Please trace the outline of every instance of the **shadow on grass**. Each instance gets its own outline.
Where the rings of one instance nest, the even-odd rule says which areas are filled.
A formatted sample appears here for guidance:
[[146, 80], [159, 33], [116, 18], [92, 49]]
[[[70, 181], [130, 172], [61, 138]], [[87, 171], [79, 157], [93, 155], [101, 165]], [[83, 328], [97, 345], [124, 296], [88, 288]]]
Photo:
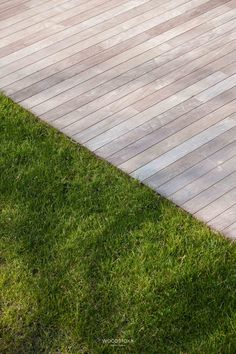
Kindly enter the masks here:
[[[124, 352], [147, 353], [164, 353], [201, 352], [201, 345], [204, 352], [227, 353], [234, 353], [236, 346], [234, 329], [235, 293], [234, 289], [235, 271], [234, 260], [229, 258], [222, 265], [225, 254], [214, 263], [205, 259], [205, 265], [196, 263], [189, 269], [190, 265], [183, 266], [182, 270], [175, 264], [178, 257], [176, 250], [172, 253], [169, 249], [165, 252], [166, 258], [158, 262], [155, 258], [163, 255], [158, 250], [163, 247], [168, 247], [168, 235], [155, 233], [155, 239], [151, 239], [148, 246], [145, 250], [145, 241], [129, 240], [119, 234], [113, 234], [115, 225], [123, 222], [119, 217], [103, 236], [101, 240], [97, 239], [92, 249], [91, 256], [87, 265], [86, 282], [88, 286], [87, 295], [81, 309], [83, 321], [80, 332], [90, 343], [95, 352], [100, 348], [102, 352], [112, 352], [112, 345], [99, 347], [103, 339], [126, 339], [128, 343]], [[111, 244], [111, 235], [119, 239], [117, 246], [109, 250], [104, 258], [104, 243]], [[118, 275], [111, 281], [112, 266], [117, 260], [121, 269]], [[137, 229], [131, 231], [137, 234], [142, 230], [142, 224], [149, 221], [153, 222], [153, 218], [148, 219], [144, 217]], [[110, 266], [110, 272], [103, 272], [103, 264], [105, 260]], [[133, 263], [143, 261], [141, 266]], [[168, 263], [172, 263], [172, 268], [168, 267]], [[178, 244], [180, 248], [185, 245]], [[127, 257], [127, 252], [132, 255]]]
[[[15, 251], [14, 258], [19, 258], [23, 269], [27, 269], [26, 288], [23, 292], [34, 293], [34, 308], [26, 307], [28, 313], [22, 314], [24, 321], [19, 324], [20, 333], [12, 331], [8, 345], [8, 352], [26, 353], [63, 351], [74, 352], [82, 351], [106, 353], [119, 351], [130, 352], [166, 353], [193, 352], [199, 347], [210, 352], [234, 353], [234, 336], [231, 320], [233, 311], [235, 278], [233, 273], [234, 261], [229, 252], [222, 249], [222, 258], [218, 257], [217, 262], [213, 263], [203, 255], [203, 265], [198, 259], [192, 267], [190, 264], [179, 266], [183, 247], [185, 255], [189, 253], [184, 240], [179, 241], [176, 247], [168, 240], [169, 234], [154, 228], [159, 218], [166, 217], [157, 210], [147, 213], [138, 211], [131, 216], [124, 212], [111, 220], [106, 221], [106, 227], [99, 232], [94, 229], [78, 230], [74, 224], [74, 230], [67, 233], [57, 215], [53, 222], [49, 220], [41, 222], [41, 218], [37, 220], [37, 211], [33, 220], [31, 212], [33, 205], [20, 217], [20, 222], [10, 226], [14, 241], [8, 240]], [[104, 344], [103, 340], [126, 340], [126, 347], [114, 347], [110, 344]], [[88, 225], [92, 222], [90, 213], [86, 214], [83, 209], [83, 224], [88, 217]], [[100, 217], [100, 213], [94, 213], [92, 220]], [[148, 207], [145, 202], [139, 207], [144, 210]], [[191, 223], [185, 231], [191, 233]], [[149, 224], [148, 231], [144, 226]], [[150, 225], [153, 227], [151, 236]], [[82, 211], [78, 208], [78, 215]]]

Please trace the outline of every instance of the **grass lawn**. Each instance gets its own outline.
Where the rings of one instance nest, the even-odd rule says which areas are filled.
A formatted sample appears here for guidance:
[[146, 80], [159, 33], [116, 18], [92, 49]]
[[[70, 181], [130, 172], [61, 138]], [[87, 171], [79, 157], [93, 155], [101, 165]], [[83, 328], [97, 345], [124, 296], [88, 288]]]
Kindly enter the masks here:
[[187, 214], [136, 181], [130, 178], [51, 128], [44, 124], [4, 96], [0, 96], [0, 223], [1, 245], [1, 333], [0, 352], [13, 354], [28, 353], [133, 353], [149, 354], [184, 353], [236, 353], [236, 245], [216, 234]]

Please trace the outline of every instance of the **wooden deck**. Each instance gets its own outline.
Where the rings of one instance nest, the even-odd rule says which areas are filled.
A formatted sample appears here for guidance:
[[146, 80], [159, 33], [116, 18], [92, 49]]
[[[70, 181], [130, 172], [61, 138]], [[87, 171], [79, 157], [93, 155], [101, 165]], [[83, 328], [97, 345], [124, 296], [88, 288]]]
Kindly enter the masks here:
[[155, 190], [232, 239], [236, 238], [236, 0], [122, 0], [0, 0], [0, 89], [15, 100], [55, 127]]

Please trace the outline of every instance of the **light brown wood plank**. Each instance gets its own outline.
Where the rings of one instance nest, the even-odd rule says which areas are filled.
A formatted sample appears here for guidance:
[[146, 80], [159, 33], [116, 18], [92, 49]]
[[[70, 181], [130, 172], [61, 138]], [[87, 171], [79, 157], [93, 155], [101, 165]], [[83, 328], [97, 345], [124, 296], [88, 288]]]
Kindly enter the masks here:
[[13, 33], [42, 21], [52, 16], [56, 15], [64, 10], [65, 12], [68, 8], [77, 6], [72, 4], [76, 1], [57, 0], [57, 2], [53, 1], [48, 1], [43, 4], [38, 4], [38, 6], [32, 8], [26, 4], [23, 4], [25, 11], [13, 16], [0, 22], [0, 27], [1, 31], [0, 34], [0, 38], [4, 38]]
[[[189, 184], [184, 188], [183, 188], [169, 197], [172, 200], [179, 205], [184, 206], [188, 201], [201, 193], [207, 194], [208, 189], [212, 187], [220, 181], [224, 180], [227, 182], [234, 170], [234, 165], [236, 161], [236, 156], [233, 157], [219, 165], [214, 169], [208, 173], [199, 178], [195, 181]], [[193, 213], [191, 206], [187, 209]]]
[[[230, 117], [225, 119], [191, 138], [174, 148], [168, 151], [150, 162], [143, 165], [132, 173], [131, 174], [132, 176], [141, 180], [144, 180], [154, 174], [156, 171], [166, 167], [180, 158], [200, 147], [209, 141], [226, 131], [229, 130], [235, 126], [235, 117]], [[119, 167], [126, 171], [126, 167], [128, 169], [128, 167], [122, 165]]]
[[[197, 213], [197, 212], [213, 202], [214, 201], [218, 199], [226, 193], [231, 191], [232, 190], [236, 187], [236, 173], [234, 171], [222, 180], [206, 190], [205, 190], [184, 204], [183, 203], [183, 208], [186, 210], [190, 211], [192, 213]], [[219, 161], [221, 162], [222, 157], [227, 158], [224, 156], [224, 152], [228, 149], [224, 148], [226, 149], [222, 149], [222, 151], [218, 152], [219, 158], [218, 162]], [[200, 169], [203, 165], [203, 169], [204, 169], [206, 160], [205, 162], [204, 160], [204, 164], [200, 165]], [[211, 164], [212, 160], [210, 158], [209, 164]], [[234, 156], [235, 154], [235, 145], [234, 147]], [[228, 153], [226, 156], [229, 157]], [[218, 165], [220, 168], [220, 163], [219, 165]], [[206, 171], [205, 169], [204, 172]]]
[[172, 180], [172, 178], [177, 177], [183, 173], [187, 172], [190, 169], [194, 167], [194, 166], [207, 158], [211, 158], [211, 155], [219, 151], [223, 148], [235, 141], [236, 128], [232, 128], [231, 130], [227, 131], [204, 145], [198, 149], [191, 152], [186, 155], [182, 158], [171, 164], [167, 167], [162, 169], [149, 178], [145, 181], [149, 186], [158, 191], [160, 187], [166, 183]]
[[[35, 108], [34, 104], [47, 98], [47, 93], [42, 99], [42, 95], [37, 96], [38, 100], [32, 98], [22, 103], [26, 105], [30, 108], [33, 107], [36, 113], [40, 115], [61, 105], [69, 100], [71, 106], [74, 103], [73, 96], [76, 95], [76, 109], [77, 108], [97, 99], [107, 93], [117, 89], [125, 84], [129, 83], [133, 86], [136, 82], [140, 83], [143, 79], [144, 84], [153, 79], [158, 77], [158, 70], [152, 71], [157, 65], [155, 61], [147, 62], [137, 66], [139, 63], [136, 57], [136, 64], [133, 60], [131, 66], [134, 68], [127, 72], [125, 70], [130, 67], [127, 62], [119, 66], [114, 69], [99, 75], [81, 84], [64, 91], [65, 87], [65, 83], [57, 86], [58, 90], [55, 90], [56, 96], [51, 99], [47, 99], [45, 103], [42, 103]], [[171, 69], [175, 69], [183, 65], [184, 62], [188, 63], [187, 58], [181, 58], [172, 62], [167, 64], [167, 67], [161, 66], [159, 70], [159, 76], [171, 71]], [[230, 43], [228, 46], [224, 45], [217, 54], [213, 51], [215, 58], [222, 53], [226, 53], [234, 48], [234, 44]], [[203, 47], [188, 57], [190, 61], [194, 58], [194, 55], [198, 56], [205, 53]], [[78, 76], [78, 80], [83, 81], [83, 73]], [[74, 84], [73, 79], [68, 84], [69, 87]], [[88, 92], [89, 90], [89, 96], [87, 95], [83, 96], [82, 94]], [[212, 60], [210, 56], [207, 56], [208, 60]], [[225, 40], [227, 43], [228, 36]], [[81, 96], [77, 99], [77, 95]]]
[[[0, 66], [6, 65], [43, 49], [64, 39], [73, 37], [78, 33], [80, 33], [80, 37], [79, 42], [94, 35], [112, 28], [123, 22], [125, 22], [157, 7], [159, 3], [157, 0], [145, 0], [144, 5], [140, 5], [141, 2], [130, 2], [125, 5], [127, 6], [118, 6], [112, 10], [109, 11], [109, 13], [101, 14], [90, 20], [86, 20], [86, 27], [80, 15], [76, 24], [72, 26], [66, 26], [65, 22], [62, 22], [58, 25], [49, 28], [47, 33], [44, 31], [40, 31], [33, 35], [30, 35], [25, 38], [23, 43], [22, 40], [14, 42], [10, 45], [5, 47], [1, 50], [0, 57], [5, 56], [4, 59], [0, 59]], [[11, 47], [12, 44], [17, 47], [15, 53]], [[61, 27], [65, 29], [60, 31], [56, 27]], [[89, 22], [92, 22], [92, 26], [89, 28]], [[28, 46], [25, 48], [24, 42]], [[6, 54], [2, 55], [3, 51]]]
[[[5, 87], [9, 82], [9, 84], [19, 80], [42, 69], [52, 65], [63, 60], [63, 59], [70, 58], [74, 54], [76, 54], [76, 59], [78, 63], [78, 52], [82, 52], [81, 57], [79, 56], [80, 62], [88, 57], [98, 53], [96, 49], [100, 52], [102, 48], [104, 50], [112, 47], [117, 44], [128, 40], [133, 38], [133, 45], [137, 45], [141, 42], [142, 43], [152, 36], [147, 33], [147, 28], [152, 27], [154, 21], [155, 25], [158, 20], [162, 22], [166, 20], [160, 14], [151, 21], [147, 21], [147, 23], [143, 24], [138, 19], [136, 31], [132, 28], [133, 29], [124, 32], [124, 35], [121, 36], [120, 33], [113, 38], [112, 34], [110, 30], [106, 32], [106, 34], [103, 33], [99, 36], [92, 37], [88, 40], [79, 43], [69, 47], [36, 63], [31, 65], [16, 72], [16, 74], [11, 74], [4, 78], [5, 82]], [[125, 46], [126, 54], [128, 58], [127, 47], [129, 49], [131, 59], [135, 54], [133, 52], [131, 43], [126, 43], [129, 44]], [[137, 51], [141, 52], [145, 51], [145, 47], [148, 46], [148, 42], [145, 42], [145, 44], [140, 45], [137, 47]], [[169, 16], [175, 16], [176, 12], [173, 10], [174, 12], [169, 14]], [[105, 37], [105, 41], [104, 39], [105, 34], [112, 38], [110, 40]], [[125, 60], [125, 55], [120, 54], [121, 59]], [[111, 58], [108, 64], [112, 67], [112, 60]], [[165, 7], [163, 10], [159, 10], [158, 13], [161, 13], [165, 11]], [[150, 42], [150, 47], [154, 47], [154, 44]], [[227, 11], [227, 6], [221, 9]], [[50, 76], [50, 72], [47, 71], [47, 76]], [[82, 69], [85, 70], [86, 66], [85, 64]], [[120, 47], [118, 53], [122, 52]], [[181, 2], [187, 0], [177, 0]], [[94, 46], [100, 44], [98, 48]], [[52, 69], [50, 66], [48, 70]], [[31, 77], [31, 84], [33, 80]], [[96, 48], [94, 53], [94, 47]], [[88, 51], [89, 55], [86, 55]], [[107, 58], [103, 58], [103, 62], [104, 60]], [[68, 67], [68, 62], [66, 64]]]
[[[105, 71], [123, 61], [125, 61], [134, 56], [169, 40], [207, 21], [207, 17], [214, 19], [217, 14], [222, 18], [224, 22], [234, 17], [234, 11], [228, 11], [228, 7], [223, 5], [209, 12], [198, 17], [183, 24], [156, 37], [147, 40], [147, 33], [144, 32], [145, 36], [141, 35], [141, 40], [138, 35], [134, 37], [136, 46], [140, 39], [142, 43], [137, 46], [133, 49], [127, 50], [119, 55], [118, 54], [115, 61], [113, 57], [102, 65], [106, 65]], [[5, 77], [0, 81], [0, 85], [4, 85], [4, 89], [8, 94], [13, 92], [7, 90], [6, 86], [22, 79], [27, 76], [30, 83], [35, 82], [33, 77], [29, 76], [35, 72], [36, 72], [36, 81], [42, 80], [44, 73], [40, 70], [49, 66], [49, 70], [45, 70], [45, 75], [50, 77], [50, 69], [54, 74], [52, 65], [64, 59], [65, 58], [69, 57], [76, 52], [80, 51], [85, 48], [83, 46], [81, 50], [81, 42], [78, 45], [67, 48], [59, 53], [46, 58], [38, 62]], [[22, 87], [18, 87], [18, 90], [26, 85], [28, 83], [22, 80]], [[111, 48], [114, 44], [114, 38], [110, 44]], [[85, 42], [85, 47], [88, 48], [89, 44]], [[86, 58], [82, 56], [81, 60]], [[58, 71], [58, 67], [54, 70]], [[218, 24], [220, 19], [217, 19]], [[133, 36], [133, 31], [130, 35]], [[94, 54], [93, 52], [90, 56]]]
[[[173, 135], [202, 118], [202, 119], [210, 113], [216, 110], [234, 99], [236, 92], [235, 88], [231, 92], [224, 96], [224, 93], [215, 97], [215, 98], [201, 105], [197, 99], [193, 98], [190, 99], [194, 106], [189, 105], [190, 112], [181, 112], [181, 107], [177, 106], [170, 110], [155, 118], [150, 122], [144, 124], [119, 138], [113, 143], [108, 144], [105, 149], [102, 148], [97, 151], [98, 154], [104, 157], [103, 153], [107, 151], [106, 156], [110, 162], [116, 161], [117, 164], [120, 164], [151, 146], [155, 143], [163, 140]], [[114, 148], [118, 149], [119, 151], [114, 153]], [[124, 148], [124, 144], [128, 144], [126, 148]], [[178, 118], [178, 113], [181, 116]], [[140, 139], [140, 132], [142, 134]], [[148, 134], [148, 128], [150, 132]], [[110, 156], [109, 153], [109, 148], [110, 150]]]
[[209, 222], [209, 225], [216, 229], [220, 231], [222, 231], [225, 229], [230, 228], [231, 225], [235, 222], [236, 218], [236, 205], [233, 206], [225, 211], [214, 219]]
[[[174, 107], [182, 102], [186, 101], [193, 96], [200, 93], [203, 90], [209, 87], [208, 85], [213, 85], [227, 77], [221, 73], [217, 73], [215, 82], [215, 77], [213, 74], [213, 81], [211, 81], [211, 70], [212, 64], [194, 71], [190, 65], [190, 74], [186, 75], [187, 66], [185, 66], [183, 70], [178, 70], [176, 75], [180, 75], [181, 79], [175, 81], [174, 73], [169, 74], [171, 81], [174, 77], [173, 83], [168, 81], [166, 85], [162, 88], [163, 84], [161, 80], [161, 87], [154, 95], [148, 96], [144, 99], [138, 102], [139, 106], [143, 109], [138, 109], [137, 105], [132, 107], [136, 110], [137, 114], [130, 117], [126, 121], [119, 124], [116, 120], [112, 122], [110, 127], [103, 133], [97, 136], [97, 130], [91, 129], [89, 131], [84, 131], [77, 135], [82, 142], [86, 142], [86, 145], [95, 150], [124, 134], [147, 122], [170, 109]], [[219, 62], [220, 66], [225, 66], [225, 56]], [[234, 85], [234, 78], [230, 81], [230, 85]], [[156, 87], [159, 88], [159, 87], [156, 82]], [[209, 80], [205, 77], [209, 76]], [[153, 105], [154, 99], [156, 103]], [[166, 83], [165, 78], [163, 83]]]
[[[22, 4], [27, 2], [29, 0], [10, 0], [8, 1], [1, 1], [0, 6], [0, 13], [5, 11], [9, 9], [14, 9], [14, 7], [19, 6], [23, 5]], [[44, 0], [46, 1], [48, 0]]]
[[[46, 107], [44, 111], [37, 111], [38, 107], [34, 109], [35, 113], [40, 115], [51, 110], [51, 111], [48, 115], [50, 119], [64, 115], [71, 111], [76, 109], [80, 107], [80, 101], [78, 104], [77, 99], [77, 97], [73, 98], [76, 94], [76, 87], [74, 91], [73, 89], [72, 98], [69, 92], [69, 98], [67, 95], [67, 91], [65, 100], [66, 102], [57, 107], [54, 111], [54, 109], [50, 107]], [[101, 64], [101, 65], [96, 68], [97, 70], [106, 71], [111, 67], [115, 67], [121, 63], [119, 62], [125, 62], [127, 59], [127, 50], [121, 58], [113, 58], [110, 60]], [[87, 81], [91, 76], [95, 75], [91, 73], [91, 69], [90, 71], [83, 72], [83, 77], [85, 76]], [[140, 51], [132, 53], [132, 57], [137, 55]]]
[[[108, 1], [106, 0], [91, 0], [88, 2], [80, 5], [67, 11], [62, 9], [57, 15], [53, 16], [53, 23], [50, 19], [50, 13], [47, 18], [41, 22], [36, 23], [27, 27], [23, 29], [18, 32], [7, 35], [7, 29], [2, 33], [5, 37], [1, 39], [0, 48], [10, 44], [11, 43], [22, 38], [27, 35], [33, 32], [37, 32], [51, 26], [51, 24], [60, 23], [64, 20], [70, 18], [73, 14], [77, 13], [81, 13], [82, 19], [84, 13], [84, 20], [103, 12], [113, 7], [118, 3], [113, 0]], [[126, 2], [121, 0], [120, 0], [122, 2]]]
[[194, 215], [198, 217], [198, 218], [204, 220], [204, 221], [209, 223], [210, 221], [215, 219], [225, 212], [226, 210], [230, 208], [235, 204], [236, 192], [236, 188], [234, 188], [219, 198], [212, 202], [208, 205], [200, 210]]
[[[164, 140], [159, 143], [153, 145], [138, 155], [121, 164], [122, 168], [130, 172], [131, 172], [150, 162], [163, 152], [164, 154], [169, 147], [169, 146], [173, 146], [174, 141], [171, 137], [167, 138], [168, 140]], [[191, 137], [195, 134], [199, 134], [199, 130], [195, 130], [191, 125], [186, 134], [182, 135], [183, 131], [178, 134], [177, 132], [177, 142], [182, 144], [185, 137], [189, 133]], [[221, 115], [221, 110], [218, 116], [213, 114], [203, 120], [207, 127], [207, 124], [212, 125], [215, 119], [225, 119]], [[165, 111], [169, 104], [171, 108], [176, 102], [175, 96], [173, 101], [172, 97], [162, 102], [161, 103], [161, 110]], [[236, 85], [235, 81], [236, 77], [234, 77], [227, 79], [223, 80], [224, 84], [228, 83], [231, 87]], [[235, 108], [234, 103], [229, 104], [231, 114], [233, 113]], [[226, 112], [223, 106], [222, 113], [227, 114], [227, 110]], [[182, 98], [179, 92], [178, 95], [181, 101]], [[219, 81], [221, 84], [221, 78], [219, 75]], [[213, 80], [215, 75], [213, 74]], [[187, 88], [187, 94], [189, 91]], [[198, 127], [199, 122], [196, 126]], [[216, 76], [216, 81], [218, 78]], [[210, 121], [207, 119], [212, 119]], [[201, 127], [198, 128], [201, 129]]]
[[[56, 35], [49, 37], [45, 40], [27, 47], [17, 52], [15, 56], [10, 56], [1, 61], [0, 60], [1, 66], [5, 62], [8, 66], [3, 67], [1, 73], [2, 75], [6, 75], [11, 72], [15, 71], [42, 59], [80, 42], [82, 48], [83, 44], [81, 42], [87, 39], [86, 44], [88, 47], [88, 39], [96, 35], [98, 38], [100, 33], [105, 31], [107, 26], [110, 31], [106, 31], [107, 36], [110, 37], [115, 33], [120, 33], [120, 31], [123, 27], [122, 23], [125, 21], [124, 16], [124, 12], [134, 7], [139, 8], [142, 3], [148, 0], [139, 0], [123, 4], [115, 7], [110, 10], [95, 17], [91, 17], [91, 11], [89, 10], [80, 15], [80, 19], [76, 26], [67, 28], [63, 31], [59, 31]], [[117, 14], [118, 20], [118, 24], [121, 23], [120, 27], [115, 25], [116, 21], [115, 17]], [[63, 22], [58, 24], [65, 28]], [[108, 24], [106, 23], [109, 19], [113, 19]], [[123, 16], [118, 16], [122, 12]], [[115, 28], [111, 29], [113, 25]]]
[[[30, 107], [31, 99], [38, 104], [43, 100], [42, 93], [48, 99], [56, 95], [59, 89], [61, 88], [60, 92], [69, 88], [75, 86], [75, 83], [77, 76], [80, 80], [80, 74], [78, 74], [80, 66], [78, 65], [74, 65], [68, 68], [61, 72], [60, 77], [57, 73], [29, 87], [19, 91], [14, 94], [11, 94], [11, 97], [18, 102], [25, 101], [21, 103]], [[194, 48], [193, 49], [199, 45], [200, 42], [202, 46], [207, 40], [207, 36], [197, 37], [197, 40], [187, 41], [182, 47], [176, 47], [171, 51], [164, 53], [155, 58], [155, 62], [151, 63], [147, 63], [147, 65], [152, 64], [154, 67], [174, 58], [176, 56], [181, 53], [183, 54], [189, 50], [189, 47]], [[164, 51], [164, 46], [156, 48], [150, 50], [142, 54], [137, 58], [132, 60], [138, 64], [138, 58], [141, 63], [151, 58], [154, 59], [153, 56], [158, 50], [158, 55], [163, 48]], [[215, 33], [209, 32], [208, 35], [213, 41], [215, 36], [220, 35], [222, 30], [223, 34], [228, 28], [232, 28], [231, 26], [229, 27], [227, 22], [226, 26], [221, 26], [223, 28]], [[94, 58], [86, 60], [86, 66], [94, 65]], [[104, 55], [102, 52], [102, 55], [98, 55], [96, 59], [96, 64], [100, 61]], [[234, 35], [234, 31], [226, 32], [225, 35], [230, 36]], [[94, 99], [93, 104], [97, 108], [98, 104]], [[234, 25], [232, 22], [233, 27], [236, 26], [236, 20]], [[32, 96], [33, 97], [28, 100], [25, 99]], [[126, 61], [123, 66], [128, 64]], [[119, 107], [121, 106], [121, 102], [119, 102]], [[85, 111], [88, 112], [88, 106]], [[139, 92], [143, 93], [143, 89]], [[116, 66], [116, 72], [118, 69]], [[45, 91], [45, 86], [47, 88]], [[85, 61], [82, 63], [85, 64]]]
[[[116, 91], [116, 93], [112, 95], [107, 95], [107, 97], [103, 97], [83, 106], [83, 107], [74, 111], [63, 116], [61, 121], [58, 116], [56, 123], [58, 127], [62, 128], [66, 126], [75, 122], [74, 127], [75, 132], [93, 125], [100, 121], [102, 125], [102, 121], [106, 118], [111, 116], [115, 113], [120, 112], [120, 118], [121, 120], [128, 116], [125, 110], [122, 113], [122, 109], [129, 107], [133, 103], [139, 100], [152, 93], [154, 88], [155, 88], [153, 84], [147, 85], [143, 88], [137, 89], [134, 84], [127, 86], [122, 90], [120, 92]], [[214, 31], [199, 37], [199, 42], [191, 41], [192, 44], [197, 46], [202, 44], [207, 41], [209, 35], [214, 39], [215, 32]], [[164, 54], [155, 59], [157, 66], [167, 59], [168, 61], [168, 55], [166, 55], [166, 50], [164, 47]], [[184, 43], [181, 47], [187, 45], [186, 51], [188, 51], [189, 42], [184, 34], [181, 39], [181, 44]], [[157, 50], [160, 52], [163, 48], [163, 46], [158, 46]], [[174, 48], [174, 52], [178, 53], [179, 46]], [[49, 117], [47, 114], [47, 120]], [[191, 32], [193, 31], [189, 31], [188, 34]], [[223, 32], [225, 30], [222, 28]], [[105, 107], [104, 102], [106, 102]], [[75, 121], [79, 120], [79, 122]]]

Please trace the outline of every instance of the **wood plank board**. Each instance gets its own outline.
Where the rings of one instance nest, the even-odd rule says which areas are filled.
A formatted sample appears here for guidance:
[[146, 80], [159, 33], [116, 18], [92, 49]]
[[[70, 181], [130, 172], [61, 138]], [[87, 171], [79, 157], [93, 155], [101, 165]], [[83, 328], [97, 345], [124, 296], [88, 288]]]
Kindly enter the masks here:
[[152, 188], [226, 236], [236, 240], [236, 0], [169, 0], [165, 2], [158, 0], [44, 0], [40, 2], [33, 0], [0, 0], [0, 89], [23, 106], [76, 141]]

